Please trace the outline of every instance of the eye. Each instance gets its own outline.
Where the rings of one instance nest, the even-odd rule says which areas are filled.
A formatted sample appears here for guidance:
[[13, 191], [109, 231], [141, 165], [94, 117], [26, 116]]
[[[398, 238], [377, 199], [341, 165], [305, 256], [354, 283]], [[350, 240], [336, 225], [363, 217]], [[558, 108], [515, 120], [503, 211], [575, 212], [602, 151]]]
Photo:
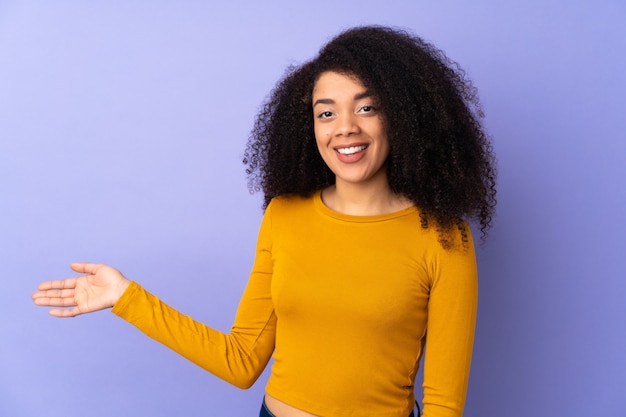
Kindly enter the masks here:
[[317, 117], [320, 119], [327, 119], [333, 116], [333, 113], [329, 111], [324, 111], [320, 113], [319, 113]]
[[376, 111], [376, 109], [374, 106], [370, 105], [364, 105], [359, 109], [358, 113], [370, 113]]

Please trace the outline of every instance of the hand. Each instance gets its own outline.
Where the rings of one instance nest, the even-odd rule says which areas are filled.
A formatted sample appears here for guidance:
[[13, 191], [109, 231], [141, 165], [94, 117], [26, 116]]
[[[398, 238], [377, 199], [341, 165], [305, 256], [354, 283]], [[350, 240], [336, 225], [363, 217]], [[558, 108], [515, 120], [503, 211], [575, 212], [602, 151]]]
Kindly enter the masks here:
[[49, 312], [52, 316], [61, 317], [71, 317], [112, 307], [117, 301], [129, 285], [130, 281], [114, 268], [102, 264], [80, 263], [71, 263], [70, 268], [77, 272], [87, 274], [80, 277], [43, 282], [37, 286], [39, 291], [33, 293], [32, 298], [37, 306], [72, 307], [67, 309], [53, 308]]

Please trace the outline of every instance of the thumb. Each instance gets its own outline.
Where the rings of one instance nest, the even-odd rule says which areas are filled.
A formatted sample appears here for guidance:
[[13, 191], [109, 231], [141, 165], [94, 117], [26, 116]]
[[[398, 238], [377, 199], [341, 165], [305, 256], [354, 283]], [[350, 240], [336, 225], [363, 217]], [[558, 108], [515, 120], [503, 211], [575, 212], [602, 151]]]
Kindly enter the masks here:
[[81, 273], [85, 273], [93, 275], [97, 273], [98, 270], [104, 266], [105, 265], [83, 262], [79, 262], [77, 263], [72, 263], [70, 264], [70, 268], [75, 271]]

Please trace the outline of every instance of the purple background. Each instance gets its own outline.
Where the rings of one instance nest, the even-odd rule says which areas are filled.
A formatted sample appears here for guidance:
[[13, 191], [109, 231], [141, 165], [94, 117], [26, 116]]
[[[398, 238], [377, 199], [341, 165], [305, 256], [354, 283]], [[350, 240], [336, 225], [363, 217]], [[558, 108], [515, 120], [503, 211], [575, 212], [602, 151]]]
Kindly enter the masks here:
[[261, 2], [149, 1], [4, 1], [0, 7], [0, 416], [253, 416], [258, 410], [267, 374], [249, 392], [233, 388], [159, 345], [107, 311], [62, 321], [33, 306], [29, 297], [39, 281], [72, 276], [67, 264], [79, 260], [110, 263], [182, 311], [223, 331], [229, 328], [250, 269], [261, 211], [259, 195], [249, 196], [240, 158], [257, 109], [287, 65], [309, 59], [323, 43], [340, 30], [358, 24], [375, 23], [406, 27], [430, 40], [463, 65], [480, 91], [499, 162], [499, 209], [490, 240], [479, 250], [480, 308], [466, 416], [626, 416], [626, 285], [624, 267], [626, 228], [624, 218], [626, 167], [626, 7], [621, 0], [587, 1], [371, 1]]

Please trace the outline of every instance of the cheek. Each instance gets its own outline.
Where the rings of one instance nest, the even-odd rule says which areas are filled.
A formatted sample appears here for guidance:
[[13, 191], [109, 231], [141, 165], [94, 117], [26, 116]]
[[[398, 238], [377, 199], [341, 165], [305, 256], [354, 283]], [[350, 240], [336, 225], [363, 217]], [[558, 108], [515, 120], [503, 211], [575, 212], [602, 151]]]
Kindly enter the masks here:
[[316, 129], [315, 134], [315, 140], [318, 151], [321, 153], [323, 148], [323, 142], [324, 142], [318, 131]]
[[315, 139], [318, 146], [319, 147], [321, 147], [328, 143], [329, 140], [331, 136], [329, 131], [328, 130], [328, 129], [319, 128], [315, 127], [314, 130]]
[[319, 154], [322, 158], [323, 160], [327, 162], [329, 149], [327, 145], [327, 142], [325, 141], [316, 140], [317, 149]]
[[[316, 134], [316, 144], [318, 152], [324, 162], [328, 166], [331, 160], [330, 152], [332, 151], [328, 146], [329, 141], [327, 139], [325, 140], [323, 136], [319, 136], [317, 131]], [[330, 135], [326, 135], [327, 137]]]

